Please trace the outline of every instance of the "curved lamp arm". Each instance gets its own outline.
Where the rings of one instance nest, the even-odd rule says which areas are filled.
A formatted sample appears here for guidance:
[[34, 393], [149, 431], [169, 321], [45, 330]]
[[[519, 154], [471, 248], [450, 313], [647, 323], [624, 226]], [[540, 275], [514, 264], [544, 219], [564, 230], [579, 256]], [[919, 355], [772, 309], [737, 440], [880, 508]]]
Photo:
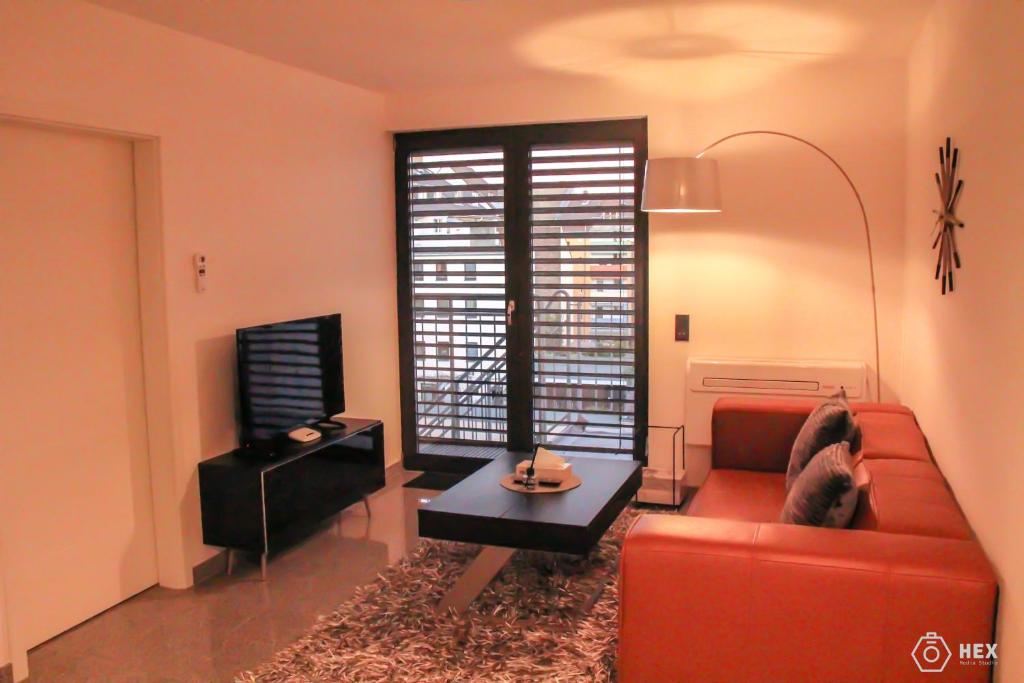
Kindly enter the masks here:
[[702, 158], [705, 153], [717, 146], [731, 139], [744, 136], [759, 135], [768, 135], [786, 138], [799, 142], [815, 150], [831, 162], [834, 167], [839, 171], [854, 194], [860, 209], [863, 221], [867, 250], [871, 289], [874, 335], [876, 378], [876, 399], [880, 401], [881, 384], [878, 317], [878, 311], [873, 253], [869, 222], [864, 203], [858, 190], [849, 175], [837, 160], [820, 147], [801, 137], [787, 133], [769, 130], [752, 130], [734, 133], [719, 139], [707, 146], [697, 154], [697, 158]]

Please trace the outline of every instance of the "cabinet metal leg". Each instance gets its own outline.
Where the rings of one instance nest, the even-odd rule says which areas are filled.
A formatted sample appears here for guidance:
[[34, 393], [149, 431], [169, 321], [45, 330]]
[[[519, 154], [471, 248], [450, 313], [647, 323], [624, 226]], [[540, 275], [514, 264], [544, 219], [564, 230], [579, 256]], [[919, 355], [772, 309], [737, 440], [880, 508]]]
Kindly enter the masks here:
[[362, 500], [366, 512], [367, 518], [372, 516], [368, 498], [368, 496], [364, 496]]
[[233, 549], [229, 548], [227, 550], [227, 561], [226, 574], [230, 576], [233, 574], [235, 557]]
[[262, 582], [267, 580], [267, 565], [268, 557], [267, 553], [262, 553], [260, 557], [261, 577]]

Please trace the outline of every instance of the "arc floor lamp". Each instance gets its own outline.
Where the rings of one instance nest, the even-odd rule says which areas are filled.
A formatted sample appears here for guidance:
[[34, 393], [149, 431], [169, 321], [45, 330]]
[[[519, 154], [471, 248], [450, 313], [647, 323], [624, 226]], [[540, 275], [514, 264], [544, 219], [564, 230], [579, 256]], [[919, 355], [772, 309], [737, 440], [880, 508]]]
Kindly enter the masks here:
[[731, 134], [720, 139], [707, 146], [694, 157], [682, 157], [651, 159], [647, 162], [641, 205], [642, 211], [657, 213], [716, 213], [722, 211], [717, 161], [704, 156], [708, 151], [729, 140], [743, 136], [766, 135], [786, 138], [810, 147], [826, 158], [840, 173], [854, 194], [862, 216], [866, 246], [872, 304], [876, 379], [875, 398], [880, 401], [881, 382], [877, 301], [875, 275], [870, 228], [867, 214], [861, 195], [849, 175], [837, 160], [820, 147], [801, 137], [787, 133], [769, 130], [750, 130]]

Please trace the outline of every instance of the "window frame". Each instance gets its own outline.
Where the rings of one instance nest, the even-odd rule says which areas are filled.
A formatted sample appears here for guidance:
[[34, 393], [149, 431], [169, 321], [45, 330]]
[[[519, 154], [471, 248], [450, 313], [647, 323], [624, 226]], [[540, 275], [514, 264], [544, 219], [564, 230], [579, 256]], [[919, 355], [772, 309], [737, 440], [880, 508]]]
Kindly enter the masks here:
[[395, 189], [401, 408], [403, 465], [409, 469], [458, 472], [471, 472], [489, 462], [482, 458], [418, 453], [417, 442], [414, 339], [412, 302], [413, 280], [409, 217], [409, 155], [417, 152], [475, 147], [503, 147], [504, 153], [506, 295], [517, 302], [516, 323], [508, 332], [508, 406], [518, 405], [521, 415], [508, 411], [509, 451], [528, 451], [532, 438], [532, 310], [530, 277], [512, 274], [530, 272], [530, 217], [529, 152], [533, 145], [628, 141], [633, 144], [635, 159], [634, 177], [635, 289], [634, 351], [636, 360], [633, 459], [647, 465], [648, 385], [649, 244], [647, 215], [640, 207], [644, 169], [648, 156], [647, 117], [612, 120], [521, 125], [423, 131], [394, 134]]

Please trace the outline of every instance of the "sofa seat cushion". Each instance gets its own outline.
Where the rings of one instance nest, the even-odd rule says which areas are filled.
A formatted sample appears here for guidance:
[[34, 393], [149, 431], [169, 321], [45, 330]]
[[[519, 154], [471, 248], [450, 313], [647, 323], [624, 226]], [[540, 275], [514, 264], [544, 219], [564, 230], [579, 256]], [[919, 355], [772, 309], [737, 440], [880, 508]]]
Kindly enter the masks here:
[[862, 430], [862, 456], [867, 459], [875, 459], [879, 458], [915, 460], [931, 463], [931, 457], [923, 435], [912, 414], [898, 412], [859, 412], [857, 418]]
[[870, 483], [861, 489], [856, 511], [851, 528], [899, 534], [909, 534], [967, 540], [972, 539], [973, 535], [954, 498], [943, 480], [921, 476], [899, 476], [884, 472], [875, 466], [879, 461], [865, 461], [870, 474]]
[[754, 522], [778, 522], [786, 498], [785, 475], [781, 473], [740, 470], [713, 469], [692, 500], [687, 512], [689, 516], [718, 518]]

